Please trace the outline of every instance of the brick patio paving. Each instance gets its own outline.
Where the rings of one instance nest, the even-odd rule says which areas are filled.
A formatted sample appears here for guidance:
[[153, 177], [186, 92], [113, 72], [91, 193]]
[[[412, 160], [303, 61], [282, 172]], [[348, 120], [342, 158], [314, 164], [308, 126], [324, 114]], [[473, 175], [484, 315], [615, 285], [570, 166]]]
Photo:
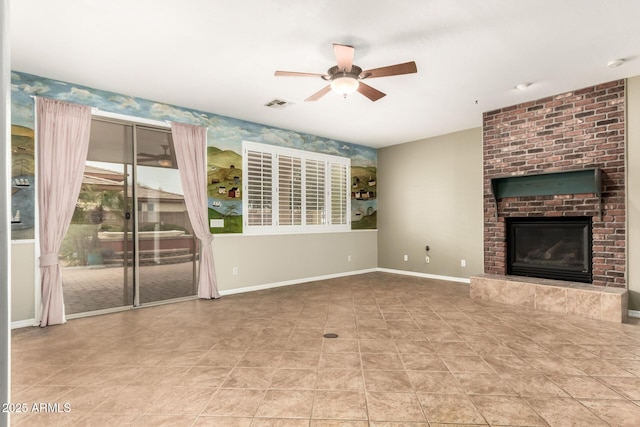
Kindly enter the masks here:
[[[123, 271], [123, 267], [106, 267], [102, 268], [88, 267], [68, 267], [63, 269], [63, 284], [65, 304], [65, 310], [67, 314], [80, 313], [117, 307], [133, 305], [132, 280], [133, 269], [129, 267], [128, 272], [130, 277], [127, 292], [127, 298], [125, 299]], [[193, 265], [190, 261], [184, 263], [144, 266], [140, 266], [140, 303], [146, 303], [194, 295], [196, 290], [192, 276]]]

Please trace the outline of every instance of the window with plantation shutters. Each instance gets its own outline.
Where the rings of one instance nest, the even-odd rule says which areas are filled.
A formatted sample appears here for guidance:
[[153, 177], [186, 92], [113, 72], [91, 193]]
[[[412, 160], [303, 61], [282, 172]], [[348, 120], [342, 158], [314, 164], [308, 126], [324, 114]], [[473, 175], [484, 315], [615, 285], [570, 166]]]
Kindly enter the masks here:
[[277, 181], [278, 197], [278, 225], [286, 226], [301, 225], [302, 221], [302, 160], [298, 157], [283, 155], [278, 155], [278, 177]]
[[348, 196], [348, 176], [349, 170], [344, 164], [336, 163], [331, 163], [331, 222], [334, 224], [347, 224], [349, 218], [347, 209], [349, 204]]
[[243, 169], [247, 171], [243, 185], [245, 200], [243, 204], [244, 232], [250, 234], [334, 231], [350, 231], [350, 190], [349, 186], [350, 160], [346, 158], [250, 142], [243, 142]]
[[312, 159], [307, 159], [305, 162], [305, 224], [310, 225], [321, 225], [326, 223], [325, 210], [325, 194], [326, 180], [325, 176], [326, 162]]
[[273, 156], [271, 153], [254, 150], [246, 150], [243, 161], [247, 164], [243, 167], [246, 172], [245, 188], [246, 206], [245, 221], [248, 226], [271, 226], [273, 220], [272, 216], [273, 196]]

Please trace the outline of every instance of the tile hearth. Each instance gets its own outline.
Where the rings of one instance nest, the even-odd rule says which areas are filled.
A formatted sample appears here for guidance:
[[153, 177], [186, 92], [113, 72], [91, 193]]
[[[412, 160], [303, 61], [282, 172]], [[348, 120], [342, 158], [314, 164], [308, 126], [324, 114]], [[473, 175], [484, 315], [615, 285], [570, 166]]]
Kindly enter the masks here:
[[[12, 413], [12, 426], [94, 426], [131, 425], [135, 426], [350, 427], [439, 427], [455, 425], [476, 426], [637, 425], [640, 415], [640, 325], [606, 322], [569, 315], [545, 312], [469, 298], [470, 285], [382, 273], [373, 273], [224, 297], [215, 301], [195, 300], [70, 321], [66, 325], [12, 331], [12, 401], [30, 404], [40, 402], [69, 404], [70, 413]], [[322, 338], [327, 332], [338, 333], [339, 338]]]
[[628, 291], [623, 288], [596, 286], [583, 283], [563, 281], [530, 277], [483, 274], [471, 277], [470, 298], [526, 307], [530, 309], [572, 315], [613, 322], [623, 322], [627, 319], [628, 307]]

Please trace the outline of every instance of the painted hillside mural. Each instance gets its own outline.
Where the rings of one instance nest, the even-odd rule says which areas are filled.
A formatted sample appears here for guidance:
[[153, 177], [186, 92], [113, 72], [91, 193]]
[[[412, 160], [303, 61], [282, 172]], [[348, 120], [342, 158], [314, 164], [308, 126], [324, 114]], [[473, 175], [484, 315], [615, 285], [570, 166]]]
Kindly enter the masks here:
[[32, 96], [41, 96], [95, 107], [103, 111], [147, 119], [182, 122], [208, 127], [207, 140], [209, 216], [215, 226], [210, 229], [214, 233], [238, 233], [242, 231], [242, 162], [241, 153], [242, 141], [250, 141], [346, 157], [350, 158], [352, 167], [351, 174], [352, 229], [373, 229], [377, 228], [376, 179], [377, 156], [375, 149], [288, 130], [270, 127], [259, 124], [100, 90], [13, 71], [11, 75], [12, 90], [12, 239], [33, 239], [34, 183], [34, 101]]
[[34, 205], [35, 201], [34, 184], [34, 133], [32, 129], [28, 127], [17, 125], [12, 125], [11, 130], [11, 203], [12, 207], [11, 212], [11, 231], [13, 240], [22, 239], [34, 239]]
[[209, 218], [214, 220], [214, 225], [220, 225], [211, 229], [212, 232], [242, 232], [242, 202], [241, 196], [242, 172], [241, 168], [242, 162], [241, 155], [232, 150], [224, 150], [209, 145], [207, 149], [208, 173]]

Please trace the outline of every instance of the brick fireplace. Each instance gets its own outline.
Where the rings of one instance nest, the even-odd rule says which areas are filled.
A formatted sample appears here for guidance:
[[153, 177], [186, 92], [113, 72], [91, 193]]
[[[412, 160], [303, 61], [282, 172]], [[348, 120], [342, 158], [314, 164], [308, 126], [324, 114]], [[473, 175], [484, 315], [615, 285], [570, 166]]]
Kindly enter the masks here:
[[[486, 274], [503, 275], [507, 274], [506, 218], [523, 217], [588, 217], [592, 219], [592, 285], [626, 288], [625, 264], [625, 80], [618, 80], [570, 92], [485, 113], [483, 117], [484, 224], [484, 264]], [[587, 193], [507, 197], [495, 199], [492, 192], [492, 179], [582, 170], [598, 170], [601, 178], [600, 193]]]

